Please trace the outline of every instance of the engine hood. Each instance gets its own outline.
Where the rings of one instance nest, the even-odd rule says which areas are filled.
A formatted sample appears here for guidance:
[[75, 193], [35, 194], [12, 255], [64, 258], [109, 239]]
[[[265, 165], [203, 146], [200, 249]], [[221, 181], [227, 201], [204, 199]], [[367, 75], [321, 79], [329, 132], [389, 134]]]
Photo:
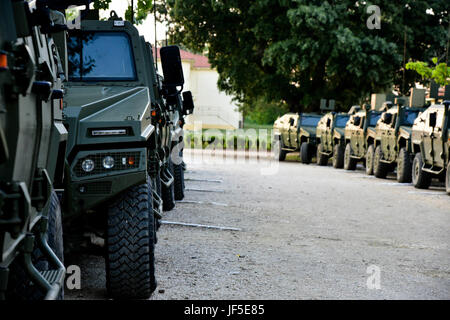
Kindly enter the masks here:
[[316, 133], [316, 127], [308, 126], [301, 126], [300, 129], [300, 134], [305, 136], [314, 137], [315, 137]]
[[375, 137], [376, 135], [376, 128], [373, 126], [369, 127], [367, 129], [367, 135], [370, 136]]
[[335, 129], [334, 127], [334, 137], [337, 137], [335, 138], [341, 139], [341, 137], [344, 137], [345, 128], [340, 128], [336, 127]]
[[405, 126], [401, 126], [399, 129], [399, 136], [402, 137], [407, 138], [405, 139], [410, 139], [412, 130], [412, 127]]
[[[68, 152], [76, 145], [129, 142], [146, 141], [154, 131], [154, 127], [151, 123], [151, 101], [148, 89], [147, 87], [112, 87], [90, 86], [71, 86], [66, 89], [64, 114], [66, 123], [69, 127]], [[115, 128], [126, 129], [126, 135], [113, 135], [93, 136], [92, 131], [95, 130], [117, 129]]]

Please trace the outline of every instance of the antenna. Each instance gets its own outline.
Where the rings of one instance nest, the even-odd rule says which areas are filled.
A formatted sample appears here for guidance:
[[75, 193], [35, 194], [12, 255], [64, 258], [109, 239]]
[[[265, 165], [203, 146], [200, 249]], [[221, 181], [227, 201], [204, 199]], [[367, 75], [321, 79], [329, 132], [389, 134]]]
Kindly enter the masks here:
[[134, 24], [134, 0], [131, 0], [131, 22], [133, 26]]
[[154, 23], [155, 41], [155, 67], [157, 72], [158, 70], [158, 65], [157, 60], [158, 56], [157, 45], [157, 32], [156, 27], [157, 29], [156, 16], [156, 6], [155, 2], [153, 2], [154, 8]]

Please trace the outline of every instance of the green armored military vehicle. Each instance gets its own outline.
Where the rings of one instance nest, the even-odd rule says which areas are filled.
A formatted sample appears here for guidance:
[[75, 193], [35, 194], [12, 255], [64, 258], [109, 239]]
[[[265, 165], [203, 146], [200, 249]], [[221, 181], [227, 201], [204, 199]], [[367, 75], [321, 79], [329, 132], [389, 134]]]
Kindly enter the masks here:
[[308, 164], [315, 153], [316, 145], [316, 126], [320, 119], [321, 115], [309, 113], [302, 113], [298, 114], [292, 113], [288, 113], [278, 118], [274, 124], [274, 153], [277, 160], [284, 161], [287, 153], [300, 151], [300, 156], [302, 163]]
[[171, 154], [170, 158], [173, 167], [174, 185], [174, 194], [175, 200], [183, 200], [184, 198], [185, 185], [184, 178], [185, 164], [183, 160], [184, 136], [183, 127], [185, 122], [184, 117], [189, 114], [193, 114], [194, 104], [192, 94], [190, 91], [184, 91], [181, 96], [180, 91], [175, 95], [175, 99], [172, 100], [172, 116], [171, 123], [173, 123]]
[[351, 116], [345, 127], [345, 141], [344, 164], [344, 168], [347, 170], [355, 170], [356, 168], [357, 162], [362, 161], [365, 165], [367, 174], [373, 174], [373, 159], [375, 136], [375, 127], [381, 115], [381, 111], [370, 110], [370, 105], [365, 105], [365, 110], [357, 112]]
[[[180, 52], [178, 46], [167, 46], [160, 49], [164, 78], [160, 77], [162, 84], [161, 92], [165, 100], [165, 104], [168, 115], [168, 120], [166, 123], [170, 129], [170, 139], [167, 143], [165, 158], [169, 172], [173, 177], [173, 183], [166, 187], [166, 194], [170, 194], [170, 205], [165, 206], [166, 211], [172, 209], [175, 205], [174, 200], [182, 200], [184, 197], [184, 166], [182, 153], [183, 149], [183, 134], [184, 116], [193, 112], [194, 107], [192, 95], [190, 91], [182, 92], [184, 81]], [[174, 79], [173, 69], [182, 70], [176, 73], [177, 77]], [[166, 204], [165, 196], [163, 191], [163, 204]]]
[[445, 179], [446, 191], [450, 196], [450, 125], [449, 119], [450, 107], [450, 101], [444, 101], [443, 104], [431, 106], [416, 119], [412, 128], [412, 136], [411, 140], [414, 157], [412, 168], [412, 182], [416, 188], [429, 188], [433, 176], [441, 180]]
[[329, 112], [322, 117], [318, 123], [316, 128], [317, 150], [317, 164], [322, 166], [327, 165], [329, 157], [333, 157], [333, 168], [343, 168], [344, 164], [345, 138], [345, 132], [344, 132], [346, 124], [350, 117], [350, 115], [346, 113]]
[[182, 200], [184, 197], [185, 184], [184, 181], [184, 172], [186, 169], [186, 165], [183, 158], [184, 142], [184, 138], [183, 129], [185, 122], [185, 117], [190, 114], [192, 114], [195, 107], [192, 94], [189, 90], [182, 93], [182, 100], [178, 102], [181, 103], [182, 111], [182, 116], [179, 122], [179, 125], [181, 129], [180, 136], [175, 135], [174, 142], [176, 144], [174, 147], [175, 152], [172, 153], [172, 158], [174, 162], [175, 193], [175, 200]]
[[25, 1], [2, 0], [0, 4], [0, 250], [0, 299], [51, 299], [62, 298], [64, 274], [61, 214], [59, 200], [52, 186], [61, 182], [63, 162], [58, 162], [58, 154], [63, 154], [67, 132], [62, 124], [62, 97], [61, 83], [66, 77], [52, 35], [64, 38], [64, 16], [58, 12], [51, 10], [55, 1], [34, 1], [31, 5]]
[[[151, 49], [132, 24], [121, 19], [113, 12], [109, 20], [100, 22], [97, 11], [90, 10], [82, 12], [81, 29], [70, 31], [67, 45], [69, 80], [65, 87], [66, 93], [64, 110], [65, 124], [69, 129], [66, 157], [66, 172], [64, 200], [65, 232], [73, 236], [88, 230], [105, 239], [106, 283], [108, 294], [115, 298], [148, 298], [156, 287], [154, 256], [155, 232], [161, 211], [153, 206], [159, 177], [163, 186], [173, 184], [173, 178], [162, 161], [170, 152], [166, 147], [170, 142], [170, 128], [163, 123], [168, 120], [163, 98], [159, 96], [161, 85], [153, 69]], [[180, 80], [181, 66], [170, 62], [178, 59], [169, 53], [167, 57], [172, 84], [177, 86]]]
[[376, 137], [373, 169], [374, 175], [378, 178], [385, 178], [390, 171], [397, 169], [397, 182], [411, 182], [411, 156], [412, 152], [411, 145], [411, 128], [415, 119], [425, 109], [421, 108], [407, 108], [403, 106], [401, 101], [395, 107], [391, 107], [387, 111], [383, 112], [376, 126]]

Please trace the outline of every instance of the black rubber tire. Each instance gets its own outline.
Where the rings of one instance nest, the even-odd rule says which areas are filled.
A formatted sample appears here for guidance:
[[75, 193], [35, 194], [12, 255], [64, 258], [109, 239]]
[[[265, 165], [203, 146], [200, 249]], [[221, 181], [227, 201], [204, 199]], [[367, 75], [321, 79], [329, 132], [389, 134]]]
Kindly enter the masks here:
[[422, 156], [421, 153], [416, 153], [416, 154], [413, 161], [412, 168], [412, 182], [415, 188], [422, 189], [428, 189], [431, 183], [431, 178], [430, 174], [422, 170], [423, 164]]
[[[174, 209], [176, 203], [175, 202], [175, 196], [174, 187], [175, 181], [168, 187], [167, 187], [163, 184], [161, 184], [161, 197], [163, 201], [163, 211], [170, 211]], [[172, 161], [169, 159], [168, 164], [170, 173], [174, 176], [174, 170]]]
[[407, 148], [401, 148], [397, 159], [397, 181], [401, 183], [408, 183], [412, 181], [412, 164], [410, 155], [406, 149]]
[[326, 166], [328, 163], [328, 156], [322, 153], [323, 151], [323, 146], [320, 142], [317, 147], [316, 160], [317, 164], [320, 166]]
[[367, 176], [368, 175], [373, 175], [374, 173], [374, 159], [375, 149], [373, 144], [369, 145], [366, 155], [365, 162], [366, 167], [365, 167]]
[[344, 167], [344, 155], [345, 151], [344, 146], [343, 148], [341, 144], [336, 144], [333, 149], [333, 167], [339, 169]]
[[386, 178], [388, 173], [388, 165], [385, 163], [381, 162], [382, 156], [382, 151], [380, 146], [377, 146], [375, 150], [374, 157], [373, 171], [375, 176], [378, 178]]
[[[24, 268], [21, 262], [21, 259], [16, 259], [10, 267], [10, 275], [8, 283], [7, 298], [14, 300], [42, 300], [45, 296], [45, 292], [31, 281]], [[61, 209], [59, 199], [55, 191], [52, 191], [49, 204], [47, 208], [48, 212], [47, 242], [60, 261], [64, 263], [64, 257], [63, 234]], [[35, 241], [35, 247], [32, 254], [32, 261], [37, 270], [42, 271], [48, 270], [55, 266], [50, 266], [49, 262], [37, 246], [37, 241]], [[57, 300], [63, 300], [64, 296], [64, 286], [58, 295]]]
[[352, 153], [351, 143], [347, 143], [346, 146], [344, 156], [344, 169], [347, 170], [355, 170], [357, 165], [357, 160], [351, 157]]
[[446, 177], [445, 181], [446, 191], [449, 196], [450, 194], [450, 160], [447, 166], [446, 173]]
[[305, 164], [309, 164], [311, 161], [311, 147], [308, 142], [303, 142], [300, 147], [300, 154], [301, 162]]
[[185, 189], [184, 175], [184, 171], [181, 164], [177, 165], [173, 164], [174, 176], [174, 194], [175, 200], [183, 200], [185, 195], [184, 193]]
[[284, 150], [282, 150], [283, 146], [283, 144], [281, 140], [277, 139], [276, 140], [272, 142], [272, 148], [274, 155], [274, 159], [280, 161], [285, 161], [287, 152]]
[[154, 249], [154, 216], [152, 212], [153, 201], [150, 180], [146, 183], [132, 187], [121, 193], [109, 208], [107, 217], [106, 256], [106, 284], [108, 295], [116, 299], [148, 299], [156, 288]]

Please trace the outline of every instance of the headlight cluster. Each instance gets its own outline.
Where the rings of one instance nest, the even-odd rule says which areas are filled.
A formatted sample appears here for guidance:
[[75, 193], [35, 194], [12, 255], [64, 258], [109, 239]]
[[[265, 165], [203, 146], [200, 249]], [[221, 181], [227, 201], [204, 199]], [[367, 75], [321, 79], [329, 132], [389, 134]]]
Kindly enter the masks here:
[[124, 152], [114, 152], [91, 154], [84, 157], [80, 159], [77, 163], [74, 168], [74, 172], [76, 176], [80, 177], [88, 175], [98, 174], [105, 173], [113, 171], [118, 171], [139, 168], [140, 164], [140, 159], [141, 155], [139, 151], [128, 151]]
[[[93, 171], [95, 167], [95, 164], [93, 160], [89, 159], [85, 159], [84, 161], [83, 159], [81, 166], [84, 171], [88, 173], [89, 172]], [[114, 158], [110, 156], [103, 157], [102, 164], [105, 169], [112, 169], [114, 166]]]

